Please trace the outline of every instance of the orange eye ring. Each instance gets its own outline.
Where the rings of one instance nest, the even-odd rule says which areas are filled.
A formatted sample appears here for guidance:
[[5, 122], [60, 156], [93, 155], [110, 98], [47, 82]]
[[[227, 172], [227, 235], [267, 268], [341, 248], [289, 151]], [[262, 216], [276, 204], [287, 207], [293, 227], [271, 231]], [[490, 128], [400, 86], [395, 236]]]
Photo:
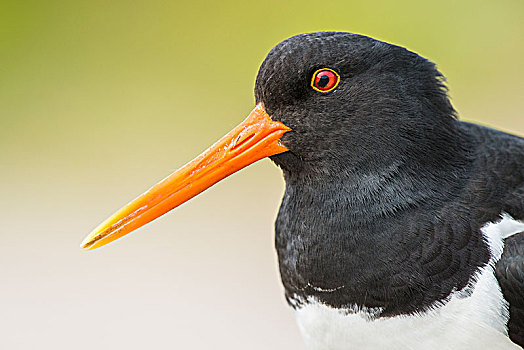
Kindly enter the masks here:
[[335, 89], [338, 85], [340, 81], [340, 75], [334, 70], [330, 68], [322, 68], [315, 71], [312, 76], [311, 83], [311, 87], [315, 90], [322, 93], [326, 93], [331, 91]]

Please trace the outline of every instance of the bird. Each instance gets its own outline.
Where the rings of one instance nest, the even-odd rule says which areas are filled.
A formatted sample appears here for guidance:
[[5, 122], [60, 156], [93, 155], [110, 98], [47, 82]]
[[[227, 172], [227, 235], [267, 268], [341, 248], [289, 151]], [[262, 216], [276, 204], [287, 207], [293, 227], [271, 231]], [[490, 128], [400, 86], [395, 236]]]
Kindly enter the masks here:
[[121, 209], [97, 227], [80, 245], [86, 249], [94, 249], [115, 240], [175, 208], [229, 175], [258, 160], [268, 157], [283, 171], [285, 191], [275, 224], [275, 242], [280, 274], [287, 302], [294, 310], [307, 349], [518, 349], [524, 346], [524, 138], [461, 120], [450, 101], [445, 79], [433, 62], [407, 49], [362, 35], [343, 32], [317, 32], [296, 35], [277, 44], [268, 54], [259, 69], [254, 88], [256, 106], [245, 120], [206, 151]]

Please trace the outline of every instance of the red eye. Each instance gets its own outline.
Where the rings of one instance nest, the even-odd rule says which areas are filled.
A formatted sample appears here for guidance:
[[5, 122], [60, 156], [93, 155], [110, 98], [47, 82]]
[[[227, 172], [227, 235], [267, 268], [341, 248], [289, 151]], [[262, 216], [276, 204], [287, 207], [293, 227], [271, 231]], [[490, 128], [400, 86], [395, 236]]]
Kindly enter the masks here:
[[340, 76], [333, 70], [329, 68], [322, 68], [314, 72], [312, 79], [311, 85], [315, 90], [323, 93], [331, 91], [337, 86], [340, 80]]

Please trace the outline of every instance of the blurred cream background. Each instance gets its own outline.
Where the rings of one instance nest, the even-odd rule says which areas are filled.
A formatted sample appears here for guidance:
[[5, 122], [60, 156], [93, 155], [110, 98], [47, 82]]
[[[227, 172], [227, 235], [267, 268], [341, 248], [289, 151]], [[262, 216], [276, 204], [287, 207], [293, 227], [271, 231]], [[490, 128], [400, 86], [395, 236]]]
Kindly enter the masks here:
[[78, 244], [97, 224], [144, 190], [195, 156], [245, 118], [254, 105], [253, 88], [257, 69], [270, 48], [285, 38], [298, 33], [321, 30], [339, 30], [361, 33], [404, 46], [436, 62], [448, 79], [453, 102], [461, 118], [524, 135], [523, 110], [524, 3], [520, 0], [484, 1], [346, 1], [214, 1], [6, 1], [0, 5], [0, 349], [303, 349], [291, 310], [285, 305], [273, 245], [273, 223], [284, 188], [280, 172], [268, 159], [252, 165], [160, 219], [112, 245], [90, 252], [81, 251]]

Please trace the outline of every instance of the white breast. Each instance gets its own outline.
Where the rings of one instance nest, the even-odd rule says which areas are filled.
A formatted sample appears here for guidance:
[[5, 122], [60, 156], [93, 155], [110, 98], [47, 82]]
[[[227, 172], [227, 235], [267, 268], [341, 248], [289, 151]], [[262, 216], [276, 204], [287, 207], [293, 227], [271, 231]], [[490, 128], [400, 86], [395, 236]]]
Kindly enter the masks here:
[[499, 285], [494, 275], [492, 266], [499, 260], [503, 249], [503, 238], [524, 230], [524, 223], [514, 220], [505, 213], [499, 221], [483, 226], [482, 231], [490, 247], [492, 255], [489, 265], [479, 271], [475, 278], [473, 293], [455, 292], [445, 304], [437, 305], [430, 311], [410, 316], [400, 316], [374, 319], [371, 315], [374, 311], [368, 310], [348, 313], [348, 311], [332, 308], [312, 299], [296, 311], [297, 321], [309, 350], [382, 349], [397, 349], [451, 349], [455, 350], [470, 349], [520, 349], [520, 347], [511, 342], [507, 336], [507, 322], [508, 318], [507, 303], [503, 298]]

